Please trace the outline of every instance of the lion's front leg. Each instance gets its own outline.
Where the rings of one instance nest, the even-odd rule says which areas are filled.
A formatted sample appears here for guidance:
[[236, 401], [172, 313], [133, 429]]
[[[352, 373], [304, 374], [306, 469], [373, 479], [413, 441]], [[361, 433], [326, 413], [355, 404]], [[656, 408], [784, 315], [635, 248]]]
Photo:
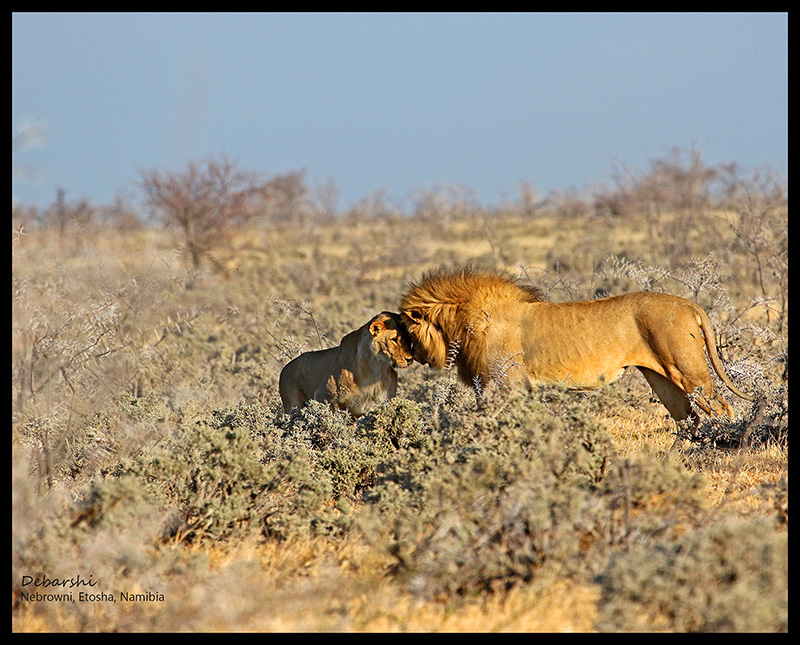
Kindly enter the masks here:
[[344, 410], [348, 410], [355, 415], [354, 404], [357, 400], [358, 396], [358, 388], [355, 382], [353, 374], [348, 369], [342, 369], [337, 380], [334, 375], [330, 375], [324, 385], [319, 387], [315, 394], [314, 398], [321, 402], [329, 402], [334, 406]]

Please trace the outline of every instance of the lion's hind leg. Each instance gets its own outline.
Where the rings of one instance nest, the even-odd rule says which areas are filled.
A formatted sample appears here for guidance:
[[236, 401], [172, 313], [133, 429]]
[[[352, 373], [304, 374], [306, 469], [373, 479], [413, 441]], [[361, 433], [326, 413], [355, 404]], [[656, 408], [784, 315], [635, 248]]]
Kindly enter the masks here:
[[705, 388], [701, 387], [691, 391], [696, 395], [693, 398], [694, 403], [710, 416], [714, 417], [718, 416], [725, 415], [732, 419], [734, 416], [734, 411], [731, 405], [716, 391], [709, 397]]
[[638, 367], [661, 402], [673, 418], [677, 421], [682, 421], [692, 415], [695, 427], [698, 426], [697, 414], [693, 414], [691, 404], [686, 394], [679, 386], [660, 374], [646, 367]]
[[726, 415], [732, 418], [734, 414], [731, 406], [720, 394], [714, 383], [704, 355], [701, 351], [694, 355], [678, 357], [673, 365], [664, 365], [668, 379], [684, 392], [692, 393], [692, 403], [710, 416], [714, 417], [722, 415]]

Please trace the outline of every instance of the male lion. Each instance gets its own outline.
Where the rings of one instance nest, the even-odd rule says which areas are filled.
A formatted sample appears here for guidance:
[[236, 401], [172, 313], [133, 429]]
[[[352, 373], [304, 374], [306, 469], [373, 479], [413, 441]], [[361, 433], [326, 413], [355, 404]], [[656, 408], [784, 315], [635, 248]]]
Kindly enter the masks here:
[[737, 389], [724, 371], [716, 350], [713, 328], [704, 309], [687, 299], [661, 293], [640, 292], [588, 301], [553, 303], [542, 301], [542, 293], [499, 272], [482, 272], [469, 267], [463, 269], [430, 271], [402, 297], [400, 313], [415, 346], [415, 359], [436, 368], [444, 368], [448, 353], [464, 383], [486, 385], [492, 378], [522, 382], [530, 387], [546, 383], [559, 383], [575, 389], [596, 389], [619, 378], [627, 366], [637, 366], [672, 417], [679, 421], [691, 416], [698, 423], [686, 393], [693, 392], [706, 398], [696, 404], [708, 414], [733, 413], [731, 406], [715, 391], [703, 348], [718, 376], [735, 395], [752, 401], [751, 397]]
[[374, 405], [395, 396], [397, 389], [397, 373], [394, 368], [406, 368], [413, 360], [410, 338], [397, 313], [381, 312], [360, 328], [346, 335], [338, 347], [304, 353], [289, 362], [280, 373], [279, 390], [285, 412], [295, 407], [303, 407], [308, 400], [328, 401], [342, 409], [347, 410], [356, 418], [362, 415]]

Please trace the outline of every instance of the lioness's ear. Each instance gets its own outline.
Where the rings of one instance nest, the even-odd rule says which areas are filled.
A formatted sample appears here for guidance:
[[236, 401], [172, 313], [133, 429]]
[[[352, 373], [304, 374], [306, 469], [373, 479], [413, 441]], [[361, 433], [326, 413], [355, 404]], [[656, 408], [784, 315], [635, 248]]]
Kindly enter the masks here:
[[369, 330], [371, 335], [374, 337], [386, 330], [386, 324], [381, 320], [373, 320], [370, 325]]

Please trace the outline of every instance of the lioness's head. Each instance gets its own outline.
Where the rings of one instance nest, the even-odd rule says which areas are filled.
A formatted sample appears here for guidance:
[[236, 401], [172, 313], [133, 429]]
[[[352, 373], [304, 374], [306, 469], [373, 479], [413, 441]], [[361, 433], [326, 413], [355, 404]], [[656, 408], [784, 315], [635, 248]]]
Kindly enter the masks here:
[[400, 315], [392, 312], [381, 312], [370, 321], [368, 329], [371, 340], [370, 347], [373, 354], [380, 360], [391, 363], [394, 368], [405, 368], [413, 362], [414, 357], [411, 339], [407, 330], [400, 319]]

